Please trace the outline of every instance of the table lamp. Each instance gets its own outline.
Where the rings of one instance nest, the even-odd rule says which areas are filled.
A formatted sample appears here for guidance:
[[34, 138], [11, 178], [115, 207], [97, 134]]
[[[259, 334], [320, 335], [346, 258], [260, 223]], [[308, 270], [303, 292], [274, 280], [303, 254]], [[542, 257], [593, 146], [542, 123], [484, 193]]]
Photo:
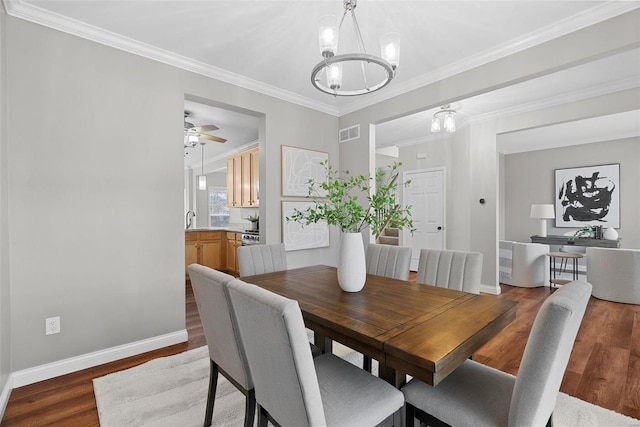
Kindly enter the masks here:
[[555, 218], [555, 209], [553, 204], [532, 204], [531, 206], [530, 217], [536, 219], [540, 219], [540, 226], [538, 235], [541, 237], [547, 237], [546, 228], [546, 220]]

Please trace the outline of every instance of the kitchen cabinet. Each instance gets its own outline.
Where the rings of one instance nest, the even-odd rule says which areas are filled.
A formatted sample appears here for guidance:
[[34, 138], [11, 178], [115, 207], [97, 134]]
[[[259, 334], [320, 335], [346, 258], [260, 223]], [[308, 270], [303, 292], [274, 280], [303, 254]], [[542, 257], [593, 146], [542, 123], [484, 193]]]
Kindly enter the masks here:
[[237, 248], [241, 246], [242, 244], [241, 238], [242, 234], [233, 232], [226, 232], [226, 269], [228, 273], [238, 277], [239, 273], [238, 270], [237, 253]]
[[188, 271], [186, 271], [186, 267], [194, 262], [218, 270], [223, 270], [225, 267], [225, 252], [223, 249], [223, 242], [225, 235], [224, 231], [195, 231], [191, 232], [185, 232], [185, 264], [186, 277], [188, 280]]
[[227, 158], [227, 188], [228, 206], [233, 207], [259, 207], [259, 153], [258, 148], [254, 148]]

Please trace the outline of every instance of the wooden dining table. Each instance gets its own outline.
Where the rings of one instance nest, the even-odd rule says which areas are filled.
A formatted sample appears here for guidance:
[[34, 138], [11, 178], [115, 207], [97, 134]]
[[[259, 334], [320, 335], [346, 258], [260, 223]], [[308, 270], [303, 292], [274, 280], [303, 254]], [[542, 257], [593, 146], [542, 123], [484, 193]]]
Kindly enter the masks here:
[[331, 340], [337, 341], [378, 361], [380, 377], [398, 387], [404, 385], [406, 373], [434, 387], [515, 318], [517, 302], [488, 295], [479, 295], [368, 274], [363, 290], [353, 293], [342, 291], [339, 286], [336, 267], [318, 265], [240, 278], [244, 281], [298, 301], [306, 326], [315, 332], [315, 344], [325, 351], [331, 351]]

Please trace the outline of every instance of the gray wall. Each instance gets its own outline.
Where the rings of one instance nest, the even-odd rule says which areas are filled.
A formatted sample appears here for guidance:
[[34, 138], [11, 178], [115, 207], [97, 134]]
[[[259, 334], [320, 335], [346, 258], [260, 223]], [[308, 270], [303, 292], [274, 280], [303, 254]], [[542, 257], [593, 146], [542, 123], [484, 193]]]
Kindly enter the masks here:
[[[5, 376], [9, 353], [11, 372], [184, 329], [184, 244], [182, 115], [185, 93], [266, 114], [260, 131], [260, 182], [280, 183], [280, 144], [328, 150], [332, 161], [337, 162], [337, 121], [335, 117], [149, 60], [7, 16], [7, 93], [2, 97], [7, 100], [6, 159], [3, 155], [0, 170], [8, 173], [8, 190], [3, 187], [2, 200], [9, 210], [0, 223], [3, 235], [10, 229], [9, 239], [10, 265], [2, 252], [2, 305], [4, 317], [7, 288], [11, 294], [10, 340], [6, 336], [8, 322], [2, 322], [1, 362]], [[267, 242], [280, 241], [280, 184], [262, 186], [261, 213]], [[299, 252], [289, 258], [291, 266], [325, 263], [335, 265], [335, 239], [333, 247]], [[61, 315], [62, 334], [44, 336], [44, 318]], [[7, 263], [11, 269], [10, 283], [6, 282]]]
[[[8, 213], [7, 209], [8, 203], [8, 166], [7, 162], [6, 109], [6, 17], [3, 8], [0, 8], [0, 396], [7, 383], [8, 377], [11, 370], [10, 363], [10, 292], [9, 269], [9, 240]], [[0, 402], [0, 414], [4, 413]]]
[[[528, 242], [531, 235], [537, 234], [538, 220], [529, 218], [530, 205], [534, 203], [554, 203], [554, 169], [620, 163], [620, 227], [618, 231], [621, 238], [621, 246], [627, 248], [640, 248], [640, 197], [638, 197], [638, 187], [640, 183], [640, 137], [620, 140], [586, 144], [524, 153], [512, 154], [504, 156], [505, 213], [504, 217], [505, 231], [505, 239]], [[555, 220], [548, 220], [547, 234], [560, 234], [578, 229], [554, 228]]]
[[[470, 222], [467, 214], [470, 191], [470, 180], [467, 171], [470, 167], [469, 162], [470, 155], [469, 148], [469, 128], [465, 127], [452, 134], [443, 135], [443, 139], [404, 147], [400, 148], [400, 160], [403, 164], [403, 171], [420, 170], [441, 167], [445, 167], [445, 247], [449, 249], [469, 250], [469, 243]], [[417, 154], [426, 154], [426, 158], [417, 160]]]

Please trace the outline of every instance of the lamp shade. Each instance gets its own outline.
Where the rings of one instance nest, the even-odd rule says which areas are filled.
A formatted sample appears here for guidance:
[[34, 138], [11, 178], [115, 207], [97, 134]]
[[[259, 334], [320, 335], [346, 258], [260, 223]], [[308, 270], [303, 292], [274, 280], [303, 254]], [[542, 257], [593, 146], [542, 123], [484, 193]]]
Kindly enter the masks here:
[[551, 219], [555, 218], [555, 208], [553, 204], [531, 204], [530, 218], [541, 219]]
[[546, 224], [546, 220], [549, 219], [555, 218], [555, 210], [553, 204], [532, 204], [531, 206], [530, 217], [540, 220], [538, 236], [543, 237], [547, 237]]
[[207, 188], [206, 176], [205, 175], [202, 175], [198, 176], [198, 189], [201, 190], [206, 190]]
[[333, 15], [326, 15], [321, 18], [318, 32], [319, 40], [319, 44], [321, 55], [325, 58], [329, 58], [333, 56], [337, 53], [339, 38], [339, 29], [337, 17]]

